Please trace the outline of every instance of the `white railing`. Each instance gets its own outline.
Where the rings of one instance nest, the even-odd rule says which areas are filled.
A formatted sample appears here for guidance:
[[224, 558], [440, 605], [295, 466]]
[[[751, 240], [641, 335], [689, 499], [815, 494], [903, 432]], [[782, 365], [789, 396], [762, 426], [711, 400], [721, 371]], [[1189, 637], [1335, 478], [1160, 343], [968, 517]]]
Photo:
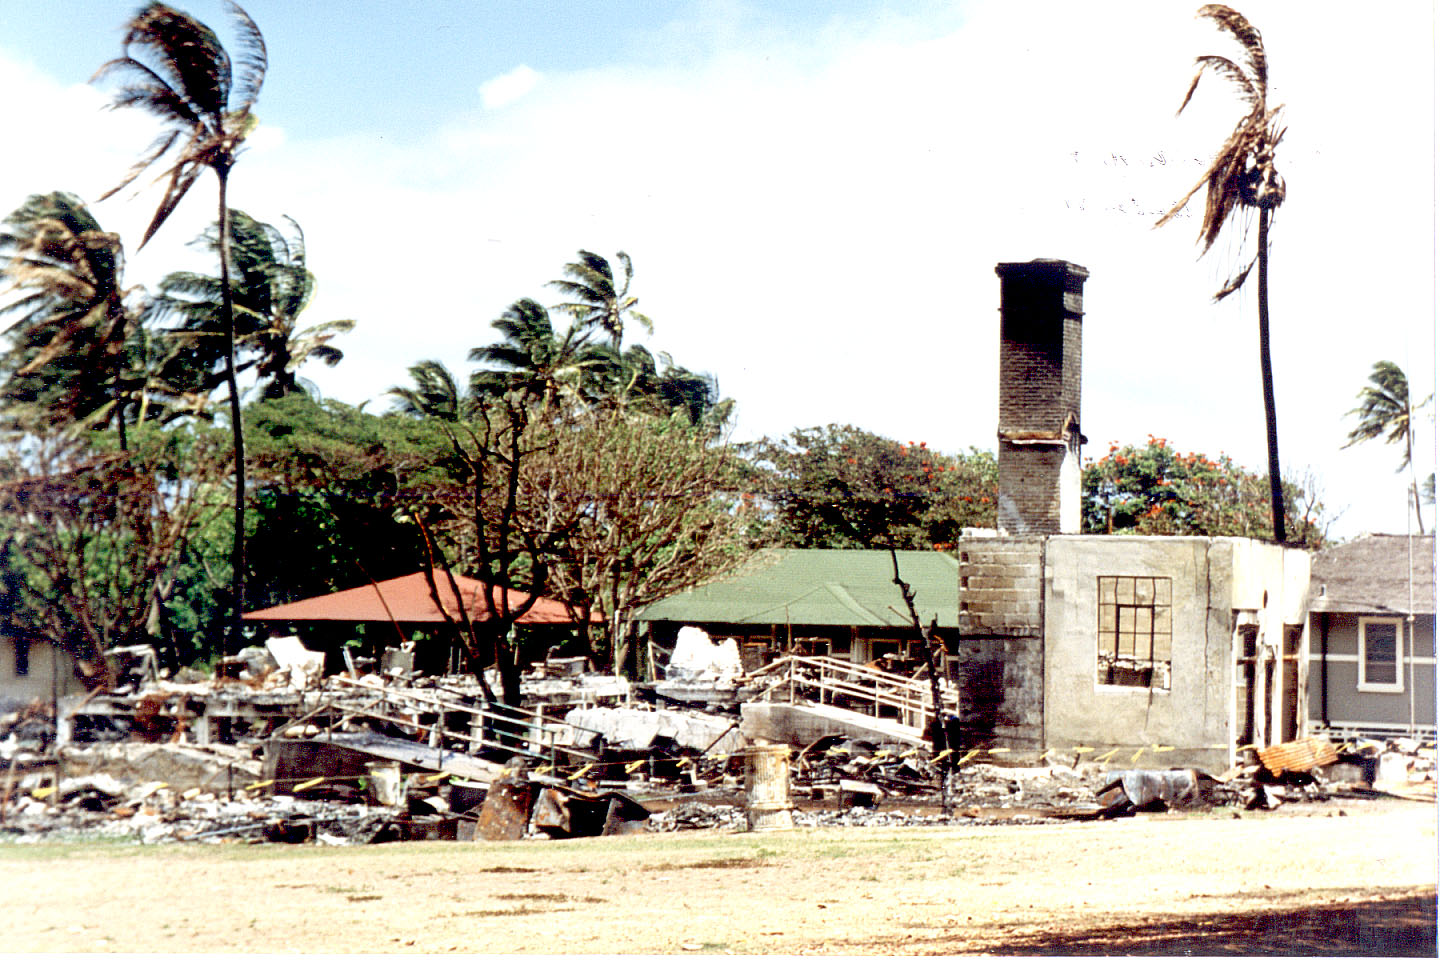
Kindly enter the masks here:
[[[831, 657], [785, 656], [750, 674], [748, 681], [763, 684], [755, 699], [795, 703], [802, 700], [841, 707], [876, 717], [885, 717], [922, 731], [933, 714], [931, 688], [928, 679], [905, 678], [870, 667]], [[958, 692], [948, 682], [941, 680], [941, 711], [959, 712]]]

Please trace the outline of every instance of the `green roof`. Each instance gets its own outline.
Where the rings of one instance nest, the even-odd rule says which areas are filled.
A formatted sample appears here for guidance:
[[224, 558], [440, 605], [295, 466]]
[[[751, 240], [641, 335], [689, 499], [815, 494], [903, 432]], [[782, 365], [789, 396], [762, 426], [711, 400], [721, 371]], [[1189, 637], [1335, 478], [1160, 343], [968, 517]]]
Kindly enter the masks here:
[[[686, 623], [784, 624], [856, 626], [909, 626], [910, 621], [895, 578], [888, 550], [778, 549], [764, 552], [728, 578], [669, 597], [645, 608], [636, 618], [645, 621], [674, 621]], [[934, 616], [941, 627], [958, 626], [958, 563], [952, 555], [935, 551], [897, 551], [901, 578], [915, 591], [915, 608], [925, 624]]]

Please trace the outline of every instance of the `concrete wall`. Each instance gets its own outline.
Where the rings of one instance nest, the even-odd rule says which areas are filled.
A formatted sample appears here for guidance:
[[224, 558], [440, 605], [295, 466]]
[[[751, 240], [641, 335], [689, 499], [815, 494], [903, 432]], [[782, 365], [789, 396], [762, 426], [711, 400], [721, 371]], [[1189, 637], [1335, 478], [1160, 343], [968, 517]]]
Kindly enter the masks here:
[[1435, 615], [1417, 615], [1414, 622], [1413, 682], [1411, 666], [1411, 646], [1407, 627], [1406, 658], [1400, 671], [1405, 689], [1395, 692], [1359, 691], [1359, 653], [1358, 632], [1361, 613], [1317, 613], [1312, 616], [1310, 636], [1309, 716], [1312, 724], [1383, 729], [1390, 727], [1409, 727], [1413, 694], [1415, 724], [1434, 728], [1437, 716], [1436, 705]]
[[1044, 738], [1044, 697], [1043, 538], [967, 538], [958, 543], [959, 575], [959, 639], [952, 675], [960, 691], [960, 720], [970, 746], [1003, 746], [1015, 749], [1041, 749]]
[[[1196, 765], [1210, 770], [1228, 767], [1234, 742], [1235, 680], [1234, 624], [1237, 610], [1251, 604], [1263, 632], [1278, 638], [1308, 584], [1308, 557], [1302, 552], [1234, 538], [1085, 536], [1049, 538], [1045, 553], [1045, 658], [1044, 723], [1046, 747], [1062, 749], [1078, 746], [1136, 748], [1155, 745], [1177, 748], [1165, 755], [1165, 765]], [[1172, 628], [1169, 690], [1104, 684], [1096, 680], [1100, 576], [1166, 577], [1170, 579]]]
[[16, 640], [12, 637], [0, 637], [0, 700], [27, 703], [37, 699], [49, 699], [56, 695], [61, 697], [84, 692], [83, 684], [75, 677], [75, 660], [69, 653], [46, 641], [32, 640], [28, 646], [28, 669], [24, 675], [17, 674], [17, 659]]

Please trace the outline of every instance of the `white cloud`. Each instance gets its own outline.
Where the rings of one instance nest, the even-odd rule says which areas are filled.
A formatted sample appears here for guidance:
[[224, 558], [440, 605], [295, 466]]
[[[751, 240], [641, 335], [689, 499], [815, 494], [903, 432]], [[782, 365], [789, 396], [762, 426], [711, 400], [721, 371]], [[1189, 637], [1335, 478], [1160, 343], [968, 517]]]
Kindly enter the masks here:
[[483, 105], [486, 110], [496, 110], [517, 102], [534, 89], [541, 77], [540, 73], [523, 64], [508, 72], [484, 82], [479, 89]]
[[[1185, 116], [1173, 118], [1195, 54], [1223, 49], [1222, 35], [1169, 5], [980, 5], [967, 9], [964, 29], [939, 33], [889, 20], [882, 31], [836, 24], [799, 50], [782, 38], [733, 43], [691, 60], [539, 76], [525, 67], [488, 82], [484, 118], [463, 117], [419, 143], [363, 136], [315, 142], [295, 128], [244, 155], [231, 180], [234, 204], [265, 220], [288, 214], [300, 221], [320, 284], [313, 319], [357, 318], [342, 365], [304, 371], [329, 395], [374, 406], [416, 360], [435, 357], [462, 371], [468, 349], [491, 339], [490, 321], [519, 296], [552, 297], [544, 285], [580, 247], [635, 258], [635, 291], [658, 328], [649, 345], [714, 374], [737, 403], [741, 437], [836, 421], [944, 449], [994, 446], [999, 261], [1063, 256], [1091, 269], [1086, 291], [1084, 428], [1094, 444], [1143, 441], [1147, 432], [1258, 468], [1265, 462], [1253, 293], [1208, 302], [1237, 256], [1223, 245], [1198, 262], [1193, 217], [1153, 230], [1157, 214], [1184, 193], [1233, 122], [1235, 106], [1209, 77]], [[1428, 31], [1413, 23], [1317, 15], [1314, 8], [1258, 1], [1245, 13], [1264, 29], [1276, 88], [1292, 124], [1281, 154], [1291, 194], [1274, 227], [1272, 302], [1282, 461], [1318, 472], [1331, 508], [1347, 508], [1338, 532], [1406, 528], [1405, 498], [1393, 448], [1342, 450], [1348, 412], [1375, 359], [1406, 364], [1419, 397], [1433, 389], [1432, 107]], [[89, 152], [7, 150], [0, 174], [11, 207], [33, 189], [110, 187], [154, 132], [136, 123], [96, 136]], [[35, 144], [116, 121], [90, 89], [62, 89], [30, 75], [11, 103], [49, 102], [11, 127], [37, 131]], [[208, 178], [133, 265], [134, 279], [159, 276], [214, 214]], [[137, 237], [153, 202], [107, 202], [103, 220]], [[1333, 69], [1334, 50], [1362, 58], [1342, 78], [1366, 77], [1375, 95], [1358, 97]], [[1433, 436], [1416, 459], [1433, 465]]]

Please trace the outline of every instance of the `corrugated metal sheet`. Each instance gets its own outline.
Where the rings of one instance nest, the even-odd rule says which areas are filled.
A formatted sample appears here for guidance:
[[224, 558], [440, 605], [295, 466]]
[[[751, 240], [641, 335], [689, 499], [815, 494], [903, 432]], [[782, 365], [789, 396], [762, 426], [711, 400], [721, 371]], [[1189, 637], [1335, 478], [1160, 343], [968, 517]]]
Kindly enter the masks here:
[[[673, 596], [647, 607], [637, 619], [690, 623], [803, 624], [822, 626], [908, 626], [909, 617], [897, 586], [888, 550], [819, 550], [783, 549], [765, 552], [730, 578]], [[916, 608], [925, 623], [934, 615], [941, 627], [957, 627], [958, 603], [958, 563], [954, 557], [940, 551], [898, 551], [901, 576], [916, 593]]]
[[1273, 774], [1277, 775], [1283, 772], [1305, 772], [1317, 767], [1330, 765], [1338, 761], [1338, 748], [1327, 739], [1316, 737], [1281, 744], [1258, 750], [1258, 756], [1262, 764]]

